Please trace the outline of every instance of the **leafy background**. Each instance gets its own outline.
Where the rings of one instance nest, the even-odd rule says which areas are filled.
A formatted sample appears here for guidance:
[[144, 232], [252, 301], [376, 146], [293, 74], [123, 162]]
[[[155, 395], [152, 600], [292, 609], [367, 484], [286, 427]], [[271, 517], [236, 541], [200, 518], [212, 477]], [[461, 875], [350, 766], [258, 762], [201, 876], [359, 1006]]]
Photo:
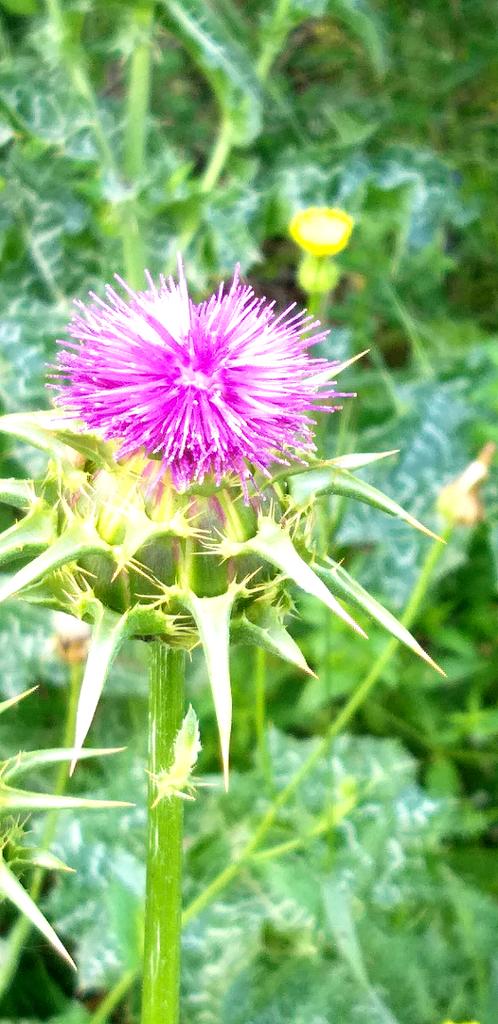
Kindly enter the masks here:
[[[282, 303], [307, 301], [295, 282], [299, 256], [286, 231], [291, 215], [306, 204], [341, 205], [357, 219], [351, 245], [340, 257], [341, 280], [324, 313], [333, 328], [326, 353], [343, 358], [369, 348], [369, 356], [348, 373], [348, 386], [360, 396], [329, 422], [322, 442], [327, 454], [400, 448], [398, 459], [380, 464], [368, 477], [437, 530], [436, 496], [488, 440], [498, 441], [497, 269], [498, 205], [493, 174], [498, 145], [496, 131], [497, 9], [483, 0], [464, 3], [345, 0], [210, 1], [0, 0], [0, 298], [0, 401], [5, 412], [47, 405], [44, 376], [75, 296], [83, 296], [119, 271], [138, 284], [144, 263], [154, 274], [174, 267], [177, 250], [184, 250], [194, 292], [201, 296], [239, 263], [258, 291]], [[492, 472], [484, 495], [486, 514], [482, 523], [454, 531], [416, 625], [417, 636], [448, 673], [444, 681], [404, 651], [393, 654], [369, 699], [275, 820], [267, 845], [292, 844], [282, 855], [250, 858], [215, 900], [186, 924], [184, 943], [183, 1019], [190, 1024], [436, 1024], [448, 1018], [494, 1024], [498, 1002], [497, 637], [498, 508], [496, 474]], [[137, 802], [130, 811], [60, 816], [56, 851], [78, 874], [48, 880], [42, 906], [78, 961], [75, 977], [31, 934], [0, 1008], [1, 1021], [131, 1024], [138, 1017], [145, 818], [146, 651], [130, 647], [115, 666], [93, 729], [94, 744], [127, 744], [118, 762], [81, 767], [72, 789]], [[241, 850], [261, 818], [362, 680], [387, 642], [375, 627], [366, 646], [303, 599], [293, 629], [318, 677], [309, 681], [268, 658], [269, 774], [256, 749], [253, 677], [246, 651], [234, 650], [235, 703], [234, 768], [230, 794], [205, 789], [187, 813], [185, 899], [188, 906]], [[37, 682], [39, 691], [0, 724], [5, 751], [61, 743], [69, 672], [56, 653], [50, 615], [11, 604], [0, 609], [1, 690], [8, 697]], [[431, 542], [365, 506], [359, 512], [334, 498], [328, 509], [334, 551], [377, 597], [398, 614], [409, 597]], [[201, 659], [193, 656], [190, 693], [202, 721], [201, 775], [219, 780], [215, 727]], [[1, 475], [21, 476], [40, 467], [41, 455], [1, 441]], [[143, 118], [136, 83], [151, 54], [150, 108]], [[4, 907], [0, 956], [7, 947], [15, 916]]]

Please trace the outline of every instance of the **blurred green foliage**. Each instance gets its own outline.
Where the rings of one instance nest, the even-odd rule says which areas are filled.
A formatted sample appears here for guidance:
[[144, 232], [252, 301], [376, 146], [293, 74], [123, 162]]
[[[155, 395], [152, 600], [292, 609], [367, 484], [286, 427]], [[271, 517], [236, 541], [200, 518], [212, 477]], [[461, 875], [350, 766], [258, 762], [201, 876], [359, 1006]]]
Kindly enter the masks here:
[[[485, 1], [285, 0], [217, 1], [0, 0], [0, 401], [5, 412], [47, 405], [44, 379], [74, 298], [121, 272], [132, 279], [143, 260], [153, 274], [172, 269], [182, 248], [194, 290], [200, 296], [239, 264], [258, 290], [282, 303], [307, 301], [296, 285], [298, 254], [286, 231], [290, 216], [305, 204], [341, 205], [357, 219], [351, 245], [339, 258], [342, 278], [322, 313], [332, 327], [325, 353], [342, 359], [368, 348], [370, 354], [348, 372], [347, 386], [359, 396], [319, 429], [325, 454], [400, 448], [400, 457], [377, 465], [364, 475], [436, 530], [435, 497], [489, 439], [498, 442], [497, 268], [498, 206], [493, 170], [496, 160], [497, 8]], [[437, 1024], [447, 1018], [495, 1024], [498, 1001], [497, 663], [498, 489], [493, 471], [483, 495], [487, 515], [475, 528], [456, 528], [442, 558], [415, 633], [448, 674], [444, 681], [408, 652], [397, 651], [351, 725], [278, 816], [264, 847], [299, 840], [290, 852], [245, 863], [236, 878], [185, 930], [184, 1017], [190, 1024], [330, 1024]], [[6, 1021], [103, 1024], [102, 1001], [115, 991], [114, 1020], [123, 1024], [137, 1020], [145, 809], [146, 650], [136, 643], [118, 659], [92, 731], [92, 745], [127, 744], [118, 770], [110, 762], [80, 766], [71, 790], [138, 802], [129, 812], [61, 819], [56, 852], [79, 872], [50, 882], [42, 907], [80, 964], [75, 980], [32, 935], [0, 1011]], [[293, 628], [318, 679], [303, 680], [286, 665], [267, 657], [271, 779], [264, 785], [255, 743], [254, 676], [246, 652], [234, 651], [234, 772], [229, 796], [208, 789], [187, 812], [186, 904], [239, 853], [265, 810], [364, 678], [386, 641], [375, 627], [365, 645], [304, 599]], [[58, 746], [64, 726], [67, 674], [54, 649], [49, 614], [11, 604], [0, 609], [1, 690], [5, 698], [39, 682], [40, 692], [0, 723], [3, 750]], [[333, 551], [387, 607], [399, 613], [409, 597], [431, 542], [398, 522], [333, 497], [327, 524]], [[204, 748], [199, 771], [218, 779], [217, 733], [202, 661], [194, 654], [189, 694], [199, 714]], [[39, 470], [41, 454], [1, 441], [1, 476], [22, 476]], [[150, 110], [143, 118], [139, 92], [128, 86], [146, 65], [152, 57]], [[14, 917], [5, 907], [1, 943], [6, 942]]]

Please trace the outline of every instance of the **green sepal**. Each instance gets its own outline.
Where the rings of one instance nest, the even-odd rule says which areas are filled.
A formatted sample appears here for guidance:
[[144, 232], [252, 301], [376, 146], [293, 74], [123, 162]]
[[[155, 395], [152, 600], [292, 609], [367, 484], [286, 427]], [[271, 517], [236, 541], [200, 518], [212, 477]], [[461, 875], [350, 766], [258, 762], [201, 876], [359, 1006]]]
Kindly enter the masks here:
[[346, 600], [350, 600], [365, 611], [373, 620], [377, 622], [393, 636], [430, 665], [434, 669], [444, 676], [444, 672], [425, 651], [404, 625], [397, 620], [395, 616], [366, 591], [359, 583], [352, 578], [342, 566], [327, 557], [328, 566], [315, 565], [316, 571], [336, 595]]
[[228, 789], [230, 736], [232, 719], [232, 704], [229, 661], [230, 623], [232, 609], [238, 587], [233, 585], [223, 594], [213, 597], [200, 597], [189, 591], [183, 597], [186, 606], [191, 612], [195, 620], [204, 652], [215, 709], [219, 733], [225, 789]]
[[2, 478], [0, 481], [0, 502], [9, 506], [22, 510], [26, 510], [30, 508], [36, 500], [36, 496], [33, 483], [32, 481], [14, 478]]
[[315, 597], [324, 604], [335, 614], [362, 636], [367, 637], [364, 631], [334, 597], [310, 565], [303, 560], [296, 550], [288, 533], [270, 518], [261, 516], [259, 520], [258, 531], [255, 536], [243, 544], [237, 546], [239, 551], [249, 551], [257, 554], [283, 572], [305, 592]]
[[327, 486], [320, 488], [316, 493], [316, 497], [329, 494], [336, 494], [345, 497], [349, 497], [374, 507], [401, 520], [430, 537], [437, 540], [441, 539], [404, 509], [398, 503], [370, 484], [358, 478], [346, 470], [336, 468], [331, 471], [330, 480]]
[[283, 624], [276, 609], [268, 607], [258, 623], [251, 621], [244, 613], [231, 621], [230, 634], [232, 642], [261, 647], [270, 653], [279, 657], [300, 670], [310, 675], [314, 676], [305, 659], [299, 647]]
[[34, 509], [0, 535], [0, 565], [20, 557], [32, 555], [39, 551], [49, 547], [56, 538], [56, 512], [45, 504], [40, 502]]
[[[2, 778], [5, 782], [23, 775], [36, 768], [72, 760], [76, 753], [75, 748], [52, 748], [18, 753], [3, 763]], [[79, 757], [87, 759], [94, 757], [105, 756], [124, 751], [123, 747], [116, 748], [88, 748], [80, 752]]]
[[16, 907], [46, 939], [55, 950], [72, 968], [76, 970], [75, 964], [54, 930], [31, 897], [7, 865], [0, 855], [0, 893]]
[[37, 582], [45, 576], [69, 562], [77, 560], [81, 555], [111, 550], [107, 544], [100, 538], [91, 525], [80, 521], [75, 521], [49, 548], [14, 574], [3, 581], [0, 585], [0, 602], [4, 601], [23, 589]]
[[120, 615], [104, 607], [100, 601], [92, 598], [91, 603], [93, 630], [77, 708], [73, 757], [71, 761], [70, 773], [72, 773], [79, 758], [88, 732], [113, 661], [123, 641], [129, 634], [129, 612]]

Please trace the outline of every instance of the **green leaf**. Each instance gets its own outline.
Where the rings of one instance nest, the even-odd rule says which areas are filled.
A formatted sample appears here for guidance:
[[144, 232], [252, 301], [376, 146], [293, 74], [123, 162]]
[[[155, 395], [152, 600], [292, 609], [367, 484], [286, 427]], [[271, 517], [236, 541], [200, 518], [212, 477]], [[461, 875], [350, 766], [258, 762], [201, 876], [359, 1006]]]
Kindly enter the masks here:
[[8, 867], [2, 857], [0, 861], [0, 893], [17, 907], [17, 908], [45, 938], [61, 957], [72, 967], [76, 970], [76, 966], [52, 927], [29, 895]]
[[15, 15], [22, 16], [28, 16], [37, 13], [39, 9], [39, 5], [37, 0], [1, 0], [1, 5], [9, 12]]
[[370, 983], [365, 964], [358, 933], [354, 919], [352, 907], [352, 895], [343, 879], [326, 882], [323, 888], [324, 902], [328, 926], [334, 938], [340, 953], [350, 968], [353, 975], [360, 987], [365, 990], [377, 1012], [376, 1019], [383, 1024], [400, 1024], [399, 1019], [394, 1016]]
[[[144, 729], [120, 759], [119, 771], [108, 761], [102, 762], [102, 796], [118, 797], [125, 793], [134, 805], [119, 811], [119, 822], [114, 814], [81, 814], [78, 810], [65, 812], [60, 816], [55, 845], [57, 855], [76, 870], [68, 885], [63, 877], [56, 877], [48, 893], [45, 908], [58, 930], [71, 945], [78, 968], [78, 991], [85, 994], [107, 991], [117, 983], [128, 969], [141, 967], [143, 932], [143, 903], [145, 887], [145, 838], [146, 774], [144, 770], [146, 751], [145, 718]], [[105, 729], [109, 730], [110, 722], [108, 717]], [[107, 710], [113, 712], [110, 701]]]
[[383, 77], [387, 69], [388, 60], [386, 50], [386, 33], [377, 10], [366, 0], [329, 0], [328, 5], [330, 13], [338, 17], [362, 43], [374, 69], [379, 77]]
[[18, 52], [16, 62], [5, 63], [0, 77], [0, 97], [3, 107], [7, 110], [16, 126], [48, 146], [63, 147], [67, 154], [77, 159], [94, 160], [97, 154], [93, 138], [94, 127], [91, 113], [74, 89], [69, 88], [66, 74], [46, 61], [42, 67], [37, 54], [22, 54]]
[[338, 597], [352, 601], [361, 608], [393, 636], [416, 654], [442, 675], [445, 674], [424, 650], [404, 625], [390, 612], [374, 598], [356, 581], [349, 574], [340, 564], [328, 558], [328, 567], [316, 565], [316, 571]]
[[163, 0], [173, 31], [177, 33], [210, 83], [215, 94], [224, 118], [231, 125], [234, 143], [239, 146], [249, 145], [259, 133], [261, 118], [261, 102], [260, 89], [254, 68], [254, 63], [248, 50], [233, 34], [231, 29], [218, 8], [205, 0]]

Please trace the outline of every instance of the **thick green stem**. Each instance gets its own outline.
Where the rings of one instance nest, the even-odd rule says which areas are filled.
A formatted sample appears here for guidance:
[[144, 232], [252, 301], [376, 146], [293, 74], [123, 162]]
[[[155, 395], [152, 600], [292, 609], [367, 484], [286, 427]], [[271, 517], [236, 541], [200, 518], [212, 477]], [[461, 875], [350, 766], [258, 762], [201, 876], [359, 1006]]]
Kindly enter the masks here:
[[[183, 924], [187, 923], [213, 901], [240, 873], [243, 868], [251, 859], [273, 825], [281, 808], [285, 806], [314, 767], [328, 752], [333, 739], [348, 725], [381, 676], [387, 664], [399, 646], [399, 640], [391, 638], [360, 685], [351, 696], [338, 715], [330, 725], [325, 735], [270, 806], [253, 835], [244, 848], [238, 858], [225, 868], [185, 909], [183, 916]], [[428, 588], [436, 565], [444, 549], [440, 542], [435, 542], [429, 550], [401, 620], [408, 629], [412, 625], [419, 611]], [[448, 541], [452, 533], [453, 527], [447, 527], [443, 534], [443, 540]]]
[[[13, 927], [4, 943], [0, 968], [0, 1001], [13, 981], [22, 951], [32, 927], [30, 920], [22, 915]], [[69, 695], [62, 745], [67, 748], [73, 744], [76, 713], [84, 664], [77, 662], [70, 666]], [[55, 837], [60, 810], [54, 809], [47, 817], [40, 844], [42, 849], [49, 850]], [[36, 868], [33, 874], [30, 890], [31, 898], [37, 903], [41, 892], [46, 872], [44, 868]], [[68, 778], [68, 765], [62, 761], [58, 768], [54, 790], [57, 796], [64, 795]]]
[[[233, 126], [229, 118], [224, 117], [222, 121], [209, 159], [200, 181], [200, 191], [203, 196], [208, 196], [216, 185], [232, 149], [233, 139]], [[185, 254], [195, 236], [200, 224], [200, 214], [198, 214], [182, 233], [178, 241], [178, 252]], [[166, 268], [168, 273], [173, 269], [173, 265]]]
[[[137, 41], [130, 61], [126, 112], [124, 146], [124, 171], [126, 179], [137, 188], [144, 170], [147, 129], [147, 118], [150, 94], [151, 64], [151, 38], [154, 16], [154, 3], [143, 2], [133, 10], [131, 15], [137, 36]], [[143, 242], [140, 229], [136, 199], [132, 198], [124, 204], [123, 252], [128, 282], [135, 288], [143, 286], [143, 279], [145, 258]]]
[[144, 169], [147, 119], [150, 91], [151, 65], [151, 35], [154, 13], [154, 3], [141, 3], [133, 10], [132, 15], [137, 34], [137, 42], [130, 61], [124, 146], [124, 170], [128, 179], [134, 181], [140, 178]]
[[173, 745], [183, 717], [184, 691], [184, 653], [169, 648], [161, 642], [153, 642], [152, 647], [149, 714], [149, 769], [150, 775], [144, 953], [142, 1024], [178, 1024], [179, 1016], [182, 852], [183, 826], [183, 802], [179, 797], [164, 798], [153, 807], [155, 792], [154, 777], [171, 766], [173, 755]]

